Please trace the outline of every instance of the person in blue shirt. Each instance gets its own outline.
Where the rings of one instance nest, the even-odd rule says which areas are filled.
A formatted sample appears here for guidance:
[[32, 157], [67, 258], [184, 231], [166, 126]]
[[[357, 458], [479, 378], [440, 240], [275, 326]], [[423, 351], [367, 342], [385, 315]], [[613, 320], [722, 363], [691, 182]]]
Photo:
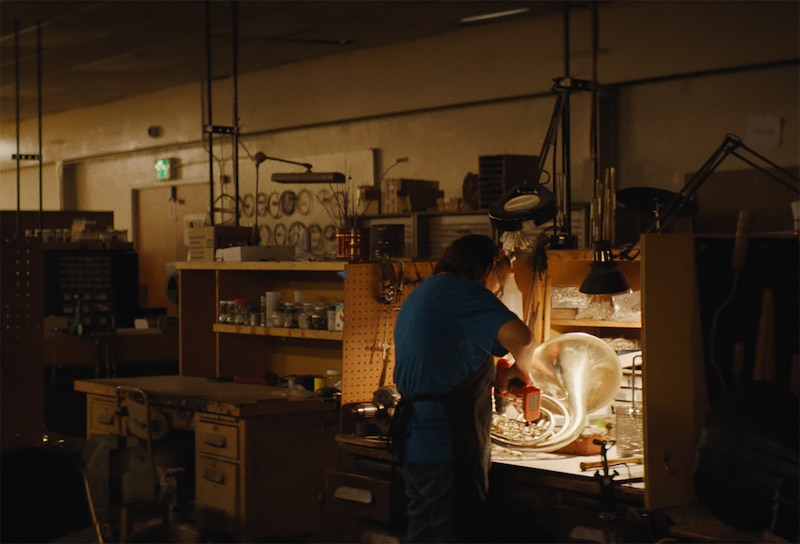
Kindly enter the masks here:
[[401, 397], [393, 418], [391, 436], [394, 454], [405, 480], [408, 521], [406, 538], [410, 542], [452, 542], [485, 541], [485, 506], [490, 458], [491, 392], [495, 376], [494, 358], [512, 354], [516, 363], [504, 374], [504, 385], [515, 378], [532, 384], [529, 373], [534, 367], [552, 377], [552, 368], [532, 356], [535, 347], [530, 328], [497, 297], [509, 268], [507, 258], [491, 238], [483, 235], [467, 235], [456, 240], [448, 247], [431, 275], [410, 293], [400, 309], [394, 330], [395, 354], [394, 382]]

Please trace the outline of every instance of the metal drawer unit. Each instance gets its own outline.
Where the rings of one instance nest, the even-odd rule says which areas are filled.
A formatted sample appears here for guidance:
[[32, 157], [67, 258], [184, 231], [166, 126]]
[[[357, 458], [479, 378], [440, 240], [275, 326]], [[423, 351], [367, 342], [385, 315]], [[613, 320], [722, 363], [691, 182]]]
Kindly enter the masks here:
[[195, 481], [196, 507], [206, 521], [216, 529], [235, 534], [239, 532], [240, 507], [239, 500], [241, 467], [239, 463], [241, 450], [239, 440], [241, 434], [239, 424], [234, 420], [225, 419], [198, 412], [195, 416], [195, 450], [196, 454]]
[[337, 435], [336, 465], [326, 472], [326, 493], [329, 507], [338, 515], [352, 518], [355, 524], [363, 529], [372, 528], [400, 536], [404, 535], [407, 521], [403, 479], [383, 443], [377, 444], [369, 440], [350, 435]]

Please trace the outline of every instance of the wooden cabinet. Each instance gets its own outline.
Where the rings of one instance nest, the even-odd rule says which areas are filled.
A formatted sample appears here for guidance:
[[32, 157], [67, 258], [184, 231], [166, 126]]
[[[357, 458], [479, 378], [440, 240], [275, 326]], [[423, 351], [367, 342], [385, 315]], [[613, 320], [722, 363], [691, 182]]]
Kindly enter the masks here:
[[[566, 306], [561, 308], [554, 307], [554, 293], [571, 291], [576, 293], [587, 273], [592, 262], [592, 251], [587, 249], [574, 250], [548, 250], [547, 255], [547, 270], [543, 278], [532, 288], [530, 284], [519, 286], [525, 295], [523, 305], [535, 309], [540, 307], [545, 309], [538, 318], [542, 321], [542, 340], [546, 340], [559, 334], [578, 331], [590, 333], [601, 338], [611, 338], [622, 337], [630, 339], [637, 344], [641, 335], [641, 318], [637, 319], [621, 314], [614, 315], [612, 298], [608, 295], [584, 295], [578, 305], [587, 303], [607, 307], [607, 312], [599, 311], [605, 319], [594, 317], [584, 308]], [[617, 267], [628, 282], [632, 291], [641, 293], [640, 268], [640, 261], [616, 261]], [[528, 263], [518, 259], [515, 263], [519, 283], [532, 276]], [[534, 298], [533, 304], [528, 305], [528, 297], [532, 290]], [[639, 302], [639, 317], [641, 304]]]
[[[127, 420], [119, 415], [115, 394], [117, 386], [135, 387], [147, 393], [152, 408], [165, 416], [169, 429], [193, 432], [194, 509], [199, 527], [245, 542], [311, 532], [331, 525], [322, 503], [325, 482], [324, 469], [332, 464], [339, 418], [337, 403], [320, 397], [291, 397], [285, 388], [262, 385], [261, 379], [291, 375], [325, 375], [327, 370], [342, 370], [343, 331], [335, 331], [219, 323], [219, 301], [241, 298], [256, 302], [268, 291], [280, 291], [282, 301], [295, 301], [296, 292], [302, 292], [307, 302], [325, 301], [330, 304], [344, 300], [345, 262], [188, 262], [176, 264], [179, 276], [179, 375], [75, 381], [75, 390], [87, 393], [87, 437], [97, 434], [127, 434]], [[235, 383], [256, 380], [260, 383]]]
[[329, 526], [331, 522], [321, 500], [324, 491], [325, 469], [333, 462], [338, 421], [337, 405], [318, 398], [291, 400], [278, 388], [252, 384], [231, 383], [186, 376], [150, 376], [128, 378], [76, 380], [75, 389], [87, 394], [87, 438], [97, 435], [129, 435], [128, 417], [122, 416], [116, 404], [117, 387], [140, 389], [148, 394], [151, 411], [159, 413], [170, 432], [154, 443], [154, 450], [173, 451], [187, 435], [181, 431], [193, 432], [193, 446], [185, 470], [194, 474], [194, 517], [199, 528], [224, 536], [227, 541], [251, 542], [320, 530]]
[[[273, 379], [290, 375], [325, 375], [328, 370], [342, 371], [343, 331], [336, 331], [221, 323], [219, 302], [223, 300], [247, 299], [256, 307], [267, 291], [280, 291], [282, 301], [294, 301], [296, 292], [302, 292], [306, 302], [325, 302], [331, 306], [344, 300], [345, 262], [186, 262], [177, 264], [179, 279], [180, 375], [232, 379]], [[208, 519], [240, 520], [243, 534], [250, 536], [288, 534], [318, 529], [324, 512], [317, 500], [324, 487], [323, 470], [333, 454], [335, 432], [338, 428], [338, 416], [332, 403], [323, 415], [294, 413], [290, 402], [278, 416], [252, 418], [235, 418], [204, 412], [195, 415], [196, 485], [196, 509]]]
[[295, 291], [303, 292], [306, 302], [323, 301], [331, 305], [344, 299], [344, 275], [346, 263], [338, 261], [314, 262], [293, 262], [185, 262], [177, 264], [179, 279], [180, 373], [187, 376], [261, 378], [268, 374], [283, 376], [291, 374], [325, 375], [327, 370], [341, 370], [343, 332], [336, 331], [225, 324], [219, 322], [219, 301], [245, 298], [257, 306], [266, 291], [280, 291], [282, 301], [295, 301]]

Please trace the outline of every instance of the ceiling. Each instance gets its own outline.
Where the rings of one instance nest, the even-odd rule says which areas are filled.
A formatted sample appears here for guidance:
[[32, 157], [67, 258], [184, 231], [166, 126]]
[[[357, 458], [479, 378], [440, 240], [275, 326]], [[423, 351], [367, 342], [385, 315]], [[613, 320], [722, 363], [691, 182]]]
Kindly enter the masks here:
[[40, 102], [38, 88], [41, 84], [41, 107], [43, 115], [109, 102], [178, 85], [207, 81], [209, 70], [213, 79], [230, 77], [234, 70], [234, 43], [236, 54], [236, 70], [239, 75], [290, 63], [428, 37], [457, 30], [464, 25], [461, 18], [522, 8], [530, 10], [516, 17], [538, 16], [563, 11], [564, 1], [411, 0], [353, 1], [324, 0], [241, 0], [237, 2], [190, 0], [108, 0], [98, 1], [0, 0], [0, 61], [0, 120], [4, 123], [37, 116]]

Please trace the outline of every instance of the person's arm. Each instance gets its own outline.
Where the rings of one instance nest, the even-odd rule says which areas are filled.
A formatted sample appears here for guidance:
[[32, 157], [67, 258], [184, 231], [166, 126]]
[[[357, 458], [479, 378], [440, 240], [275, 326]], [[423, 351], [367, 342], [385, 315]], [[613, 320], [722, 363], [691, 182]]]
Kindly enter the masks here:
[[519, 319], [513, 319], [504, 323], [497, 331], [497, 340], [511, 353], [516, 363], [505, 372], [502, 386], [507, 387], [510, 380], [517, 378], [528, 384], [532, 383], [529, 373], [534, 368], [555, 380], [555, 376], [551, 365], [534, 357], [535, 346], [531, 330]]

